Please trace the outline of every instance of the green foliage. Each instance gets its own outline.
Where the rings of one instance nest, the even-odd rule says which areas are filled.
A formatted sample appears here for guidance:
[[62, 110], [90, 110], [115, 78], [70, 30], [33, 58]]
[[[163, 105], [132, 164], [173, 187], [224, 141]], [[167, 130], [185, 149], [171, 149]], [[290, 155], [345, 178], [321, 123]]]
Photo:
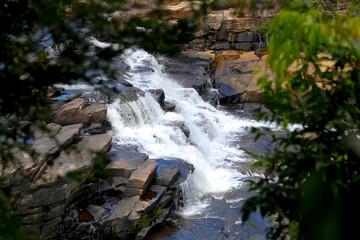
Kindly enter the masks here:
[[128, 234], [131, 236], [135, 237], [137, 233], [139, 233], [141, 230], [150, 226], [152, 222], [154, 222], [159, 215], [161, 214], [162, 210], [163, 209], [159, 208], [154, 213], [150, 215], [148, 214], [144, 214], [141, 218], [137, 223], [134, 228], [129, 230]]
[[[357, 224], [353, 217], [360, 213], [359, 200], [357, 192], [360, 188], [360, 142], [359, 138], [360, 116], [360, 18], [348, 18], [344, 16], [338, 16], [325, 22], [323, 13], [313, 10], [302, 12], [291, 10], [283, 10], [268, 24], [271, 33], [269, 50], [271, 54], [267, 57], [267, 63], [275, 76], [270, 78], [267, 74], [257, 81], [263, 92], [263, 100], [271, 114], [260, 114], [260, 118], [283, 126], [287, 133], [285, 137], [273, 134], [273, 143], [280, 146], [267, 156], [258, 156], [257, 166], [266, 166], [268, 173], [268, 177], [252, 184], [252, 189], [259, 194], [249, 199], [243, 207], [243, 221], [247, 220], [251, 212], [259, 210], [264, 217], [269, 217], [274, 221], [268, 232], [269, 239], [326, 239], [349, 239], [357, 234]], [[293, 125], [297, 123], [295, 131]]]
[[347, 9], [347, 15], [351, 17], [359, 16], [360, 12], [360, 1], [358, 0], [354, 0], [356, 1], [352, 1], [349, 5]]

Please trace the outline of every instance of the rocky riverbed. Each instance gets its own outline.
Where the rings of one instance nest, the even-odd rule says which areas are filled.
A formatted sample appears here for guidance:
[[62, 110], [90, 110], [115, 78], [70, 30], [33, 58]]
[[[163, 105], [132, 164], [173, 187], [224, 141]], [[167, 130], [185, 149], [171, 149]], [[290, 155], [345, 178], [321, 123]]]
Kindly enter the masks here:
[[[247, 143], [252, 141], [244, 127], [247, 123], [251, 127], [257, 124], [251, 118], [254, 113], [264, 110], [260, 103], [261, 93], [256, 85], [257, 77], [252, 75], [252, 71], [259, 67], [265, 67], [266, 55], [266, 40], [250, 31], [256, 24], [274, 16], [275, 12], [251, 12], [241, 18], [231, 15], [229, 10], [218, 10], [209, 14], [193, 40], [182, 53], [174, 58], [159, 57], [153, 58], [146, 53], [133, 51], [114, 64], [123, 66], [128, 57], [129, 79], [103, 83], [111, 85], [113, 90], [109, 96], [89, 88], [54, 88], [48, 92], [53, 114], [47, 123], [21, 122], [21, 126], [33, 128], [34, 138], [27, 140], [33, 155], [19, 149], [14, 150], [14, 154], [21, 164], [23, 169], [30, 177], [25, 186], [32, 189], [29, 195], [25, 194], [14, 200], [20, 211], [19, 217], [25, 225], [40, 232], [45, 238], [66, 239], [143, 239], [148, 236], [163, 239], [169, 239], [152, 233], [168, 220], [171, 212], [180, 210], [165, 228], [176, 229], [171, 236], [186, 236], [187, 226], [192, 229], [189, 236], [213, 239], [231, 236], [241, 236], [237, 230], [240, 216], [233, 213], [238, 211], [248, 194], [246, 189], [238, 185], [250, 175], [261, 175], [263, 170], [253, 169], [240, 148], [249, 148], [256, 151], [264, 151], [269, 143], [265, 139], [256, 146]], [[189, 6], [178, 1], [168, 1], [166, 7], [172, 11], [171, 19], [175, 21], [189, 14]], [[257, 231], [250, 227], [242, 230], [261, 239], [264, 228], [262, 219], [255, 215], [252, 221], [261, 226]], [[0, 166], [2, 174], [16, 176], [16, 166]], [[8, 183], [9, 188], [19, 192], [20, 186], [16, 181]], [[128, 14], [144, 14], [145, 9]], [[227, 106], [227, 110], [218, 106], [219, 103]], [[184, 218], [192, 211], [192, 218]], [[181, 223], [174, 228], [174, 222]], [[211, 208], [204, 214], [205, 208]]]

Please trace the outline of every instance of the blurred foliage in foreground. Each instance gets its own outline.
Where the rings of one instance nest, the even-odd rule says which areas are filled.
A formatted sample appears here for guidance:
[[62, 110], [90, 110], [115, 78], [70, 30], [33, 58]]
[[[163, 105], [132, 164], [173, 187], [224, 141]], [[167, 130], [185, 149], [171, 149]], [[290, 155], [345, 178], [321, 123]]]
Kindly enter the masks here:
[[259, 79], [258, 83], [264, 93], [263, 100], [271, 114], [260, 114], [259, 119], [275, 122], [289, 133], [286, 137], [273, 134], [273, 142], [280, 146], [265, 156], [256, 156], [258, 160], [255, 166], [265, 166], [268, 171], [268, 177], [252, 183], [252, 189], [259, 194], [249, 199], [243, 207], [243, 220], [248, 219], [250, 213], [259, 210], [264, 217], [268, 217], [273, 221], [268, 233], [268, 239], [324, 239], [331, 240], [350, 239], [357, 235], [358, 222], [357, 217], [360, 213], [360, 199], [357, 193], [360, 188], [360, 49], [360, 17], [351, 18], [341, 15], [324, 21], [324, 15], [316, 10], [300, 11], [283, 9], [269, 24], [270, 42], [267, 62], [273, 73], [272, 77], [266, 75]]

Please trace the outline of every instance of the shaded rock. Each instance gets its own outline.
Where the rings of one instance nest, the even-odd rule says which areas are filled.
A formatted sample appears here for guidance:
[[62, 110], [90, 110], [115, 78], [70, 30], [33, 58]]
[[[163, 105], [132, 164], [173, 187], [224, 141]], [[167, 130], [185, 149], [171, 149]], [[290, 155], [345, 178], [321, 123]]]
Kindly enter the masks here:
[[105, 120], [103, 123], [93, 123], [87, 128], [81, 130], [81, 133], [82, 135], [87, 134], [91, 135], [96, 134], [102, 134], [107, 133], [110, 129], [111, 131], [111, 126], [110, 122], [109, 122]]
[[160, 105], [162, 107], [164, 107], [165, 103], [164, 102], [165, 98], [165, 94], [163, 90], [161, 89], [152, 89], [147, 91], [149, 91], [149, 92]]
[[113, 233], [117, 234], [123, 231], [126, 231], [127, 227], [125, 224], [125, 222], [127, 219], [132, 210], [139, 199], [139, 196], [136, 196], [122, 200], [117, 203], [113, 213], [107, 218], [102, 221], [103, 225], [111, 228]]
[[140, 195], [143, 193], [143, 189], [131, 188], [126, 188], [124, 191], [124, 196], [127, 197], [131, 197], [135, 196]]
[[132, 172], [144, 163], [145, 160], [149, 157], [145, 154], [134, 152], [127, 152], [122, 154], [124, 156], [113, 161], [106, 167], [106, 171], [108, 175], [115, 177], [122, 177], [129, 178]]
[[147, 209], [145, 209], [144, 213], [148, 214], [154, 211], [156, 211], [156, 206], [159, 201], [164, 195], [166, 193], [167, 187], [158, 185], [153, 185], [152, 187], [151, 185], [150, 191], [151, 191], [157, 194], [153, 197], [145, 200], [149, 205]]
[[172, 196], [170, 195], [164, 195], [160, 200], [156, 206], [155, 209], [164, 208], [168, 207], [171, 204], [172, 200]]
[[32, 194], [27, 195], [24, 199], [20, 200], [18, 206], [21, 211], [27, 211], [28, 209], [43, 206], [48, 206], [56, 204], [60, 205], [67, 199], [71, 198], [71, 195], [76, 185], [76, 181], [66, 181], [61, 184], [55, 186], [51, 186], [39, 188]]
[[93, 167], [93, 163], [94, 155], [88, 152], [83, 150], [78, 152], [62, 152], [59, 157], [55, 158], [52, 166], [48, 167], [42, 177], [46, 181], [37, 184], [55, 181], [58, 177], [64, 177], [69, 173], [74, 171], [75, 172], [85, 173], [89, 171]]
[[174, 103], [166, 102], [164, 104], [163, 110], [166, 112], [174, 112], [176, 108], [176, 105]]
[[139, 97], [140, 96], [144, 96], [145, 94], [143, 91], [138, 88], [134, 87], [127, 87], [125, 86], [117, 90], [117, 93], [112, 96], [112, 99], [119, 99], [122, 103], [127, 102], [137, 101]]
[[103, 207], [95, 205], [90, 204], [86, 209], [88, 213], [92, 215], [95, 220], [97, 220], [103, 218], [105, 215], [106, 211]]
[[189, 138], [190, 134], [190, 129], [186, 126], [184, 121], [172, 121], [165, 125], [172, 126], [180, 128], [186, 137]]
[[158, 176], [156, 179], [156, 184], [164, 186], [170, 186], [175, 183], [175, 182], [178, 178], [180, 172], [179, 168], [175, 167], [161, 167], [158, 172]]
[[46, 125], [46, 128], [50, 131], [49, 135], [50, 133], [50, 136], [55, 136], [62, 128], [62, 126], [54, 123], [49, 123], [51, 124]]

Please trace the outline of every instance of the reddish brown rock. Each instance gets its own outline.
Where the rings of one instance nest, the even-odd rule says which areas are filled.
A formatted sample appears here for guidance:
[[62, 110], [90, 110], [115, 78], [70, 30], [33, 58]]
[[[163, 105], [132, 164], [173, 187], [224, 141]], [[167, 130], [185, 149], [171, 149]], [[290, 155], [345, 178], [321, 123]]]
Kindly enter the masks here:
[[91, 103], [81, 98], [76, 99], [63, 105], [58, 112], [55, 117], [55, 123], [62, 125], [68, 125], [81, 123], [85, 124], [98, 123], [102, 123], [106, 119], [107, 107], [105, 104]]
[[146, 161], [138, 168], [131, 174], [127, 187], [130, 188], [142, 189], [145, 191], [148, 187], [149, 184], [155, 175], [156, 173], [157, 165], [156, 161], [149, 159]]

